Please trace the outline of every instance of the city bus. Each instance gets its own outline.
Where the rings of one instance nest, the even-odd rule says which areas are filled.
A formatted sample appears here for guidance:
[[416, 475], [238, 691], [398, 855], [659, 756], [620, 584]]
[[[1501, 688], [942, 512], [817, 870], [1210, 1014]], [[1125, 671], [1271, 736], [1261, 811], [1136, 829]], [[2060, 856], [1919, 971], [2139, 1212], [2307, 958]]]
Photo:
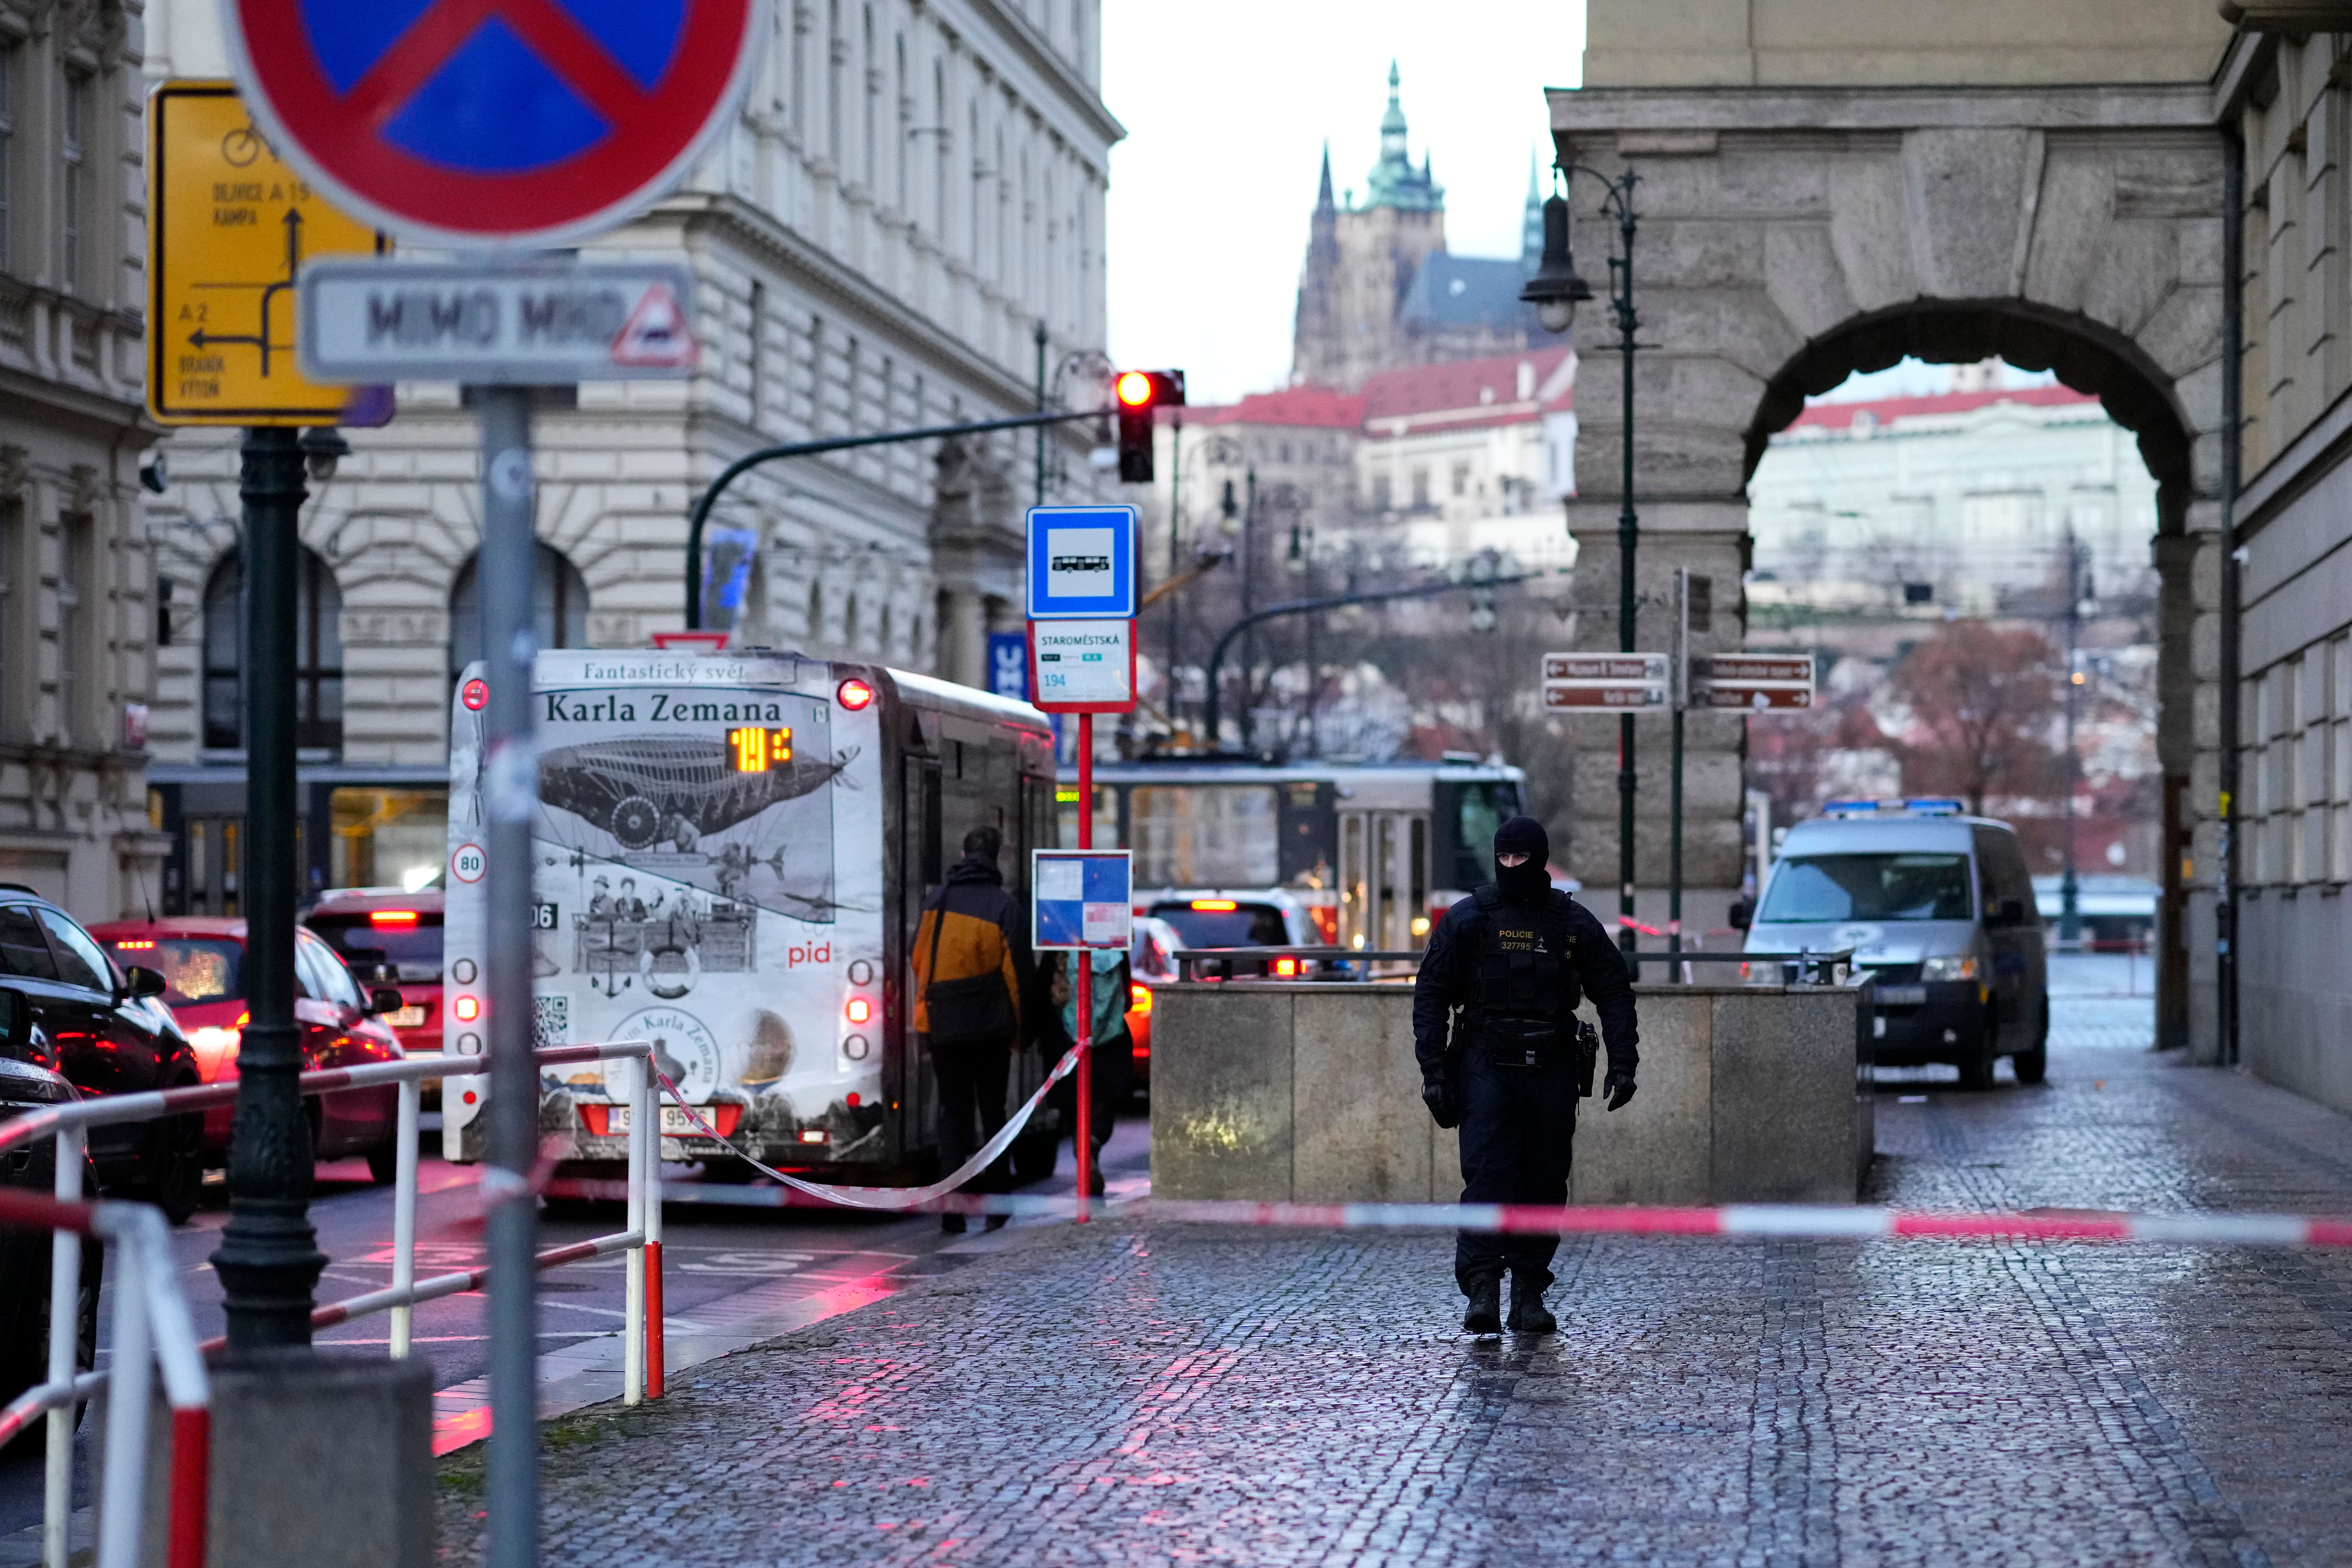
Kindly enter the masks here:
[[[1029, 705], [914, 673], [762, 650], [713, 653], [566, 649], [540, 652], [533, 675], [540, 795], [534, 831], [534, 1035], [541, 1045], [640, 1038], [653, 1042], [656, 1062], [718, 1131], [763, 1163], [826, 1179], [882, 1185], [921, 1178], [936, 1165], [934, 1085], [908, 1021], [909, 957], [923, 896], [941, 880], [968, 831], [985, 823], [1003, 833], [1007, 888], [1025, 901], [1030, 849], [1055, 842], [1054, 735]], [[487, 687], [478, 663], [466, 671], [454, 693], [445, 937], [444, 1046], [451, 1066], [483, 1056], [486, 837], [481, 772]], [[600, 1174], [626, 1160], [626, 1107], [599, 1065], [546, 1069], [541, 1080], [541, 1127], [568, 1173]], [[488, 1078], [477, 1074], [444, 1079], [444, 1154], [457, 1162], [485, 1158]], [[664, 1109], [663, 1157], [715, 1163], [719, 1174], [749, 1173], [723, 1144], [696, 1131], [675, 1107]], [[1024, 1050], [1007, 1093], [1015, 1105], [1040, 1082], [1044, 1065]], [[1041, 1151], [1016, 1146], [1016, 1164], [1028, 1165]]]
[[[1373, 951], [1418, 950], [1437, 916], [1492, 876], [1491, 844], [1496, 826], [1522, 809], [1524, 773], [1517, 767], [1469, 758], [1372, 763], [1310, 762], [1265, 766], [1232, 759], [1175, 757], [1098, 764], [1095, 771], [1096, 841], [1133, 850], [1134, 905], [1140, 913], [1200, 897], [1219, 901], [1253, 890], [1280, 890], [1304, 908], [1327, 945]], [[1061, 786], [1065, 840], [1075, 839], [1077, 788], [1066, 770]]]

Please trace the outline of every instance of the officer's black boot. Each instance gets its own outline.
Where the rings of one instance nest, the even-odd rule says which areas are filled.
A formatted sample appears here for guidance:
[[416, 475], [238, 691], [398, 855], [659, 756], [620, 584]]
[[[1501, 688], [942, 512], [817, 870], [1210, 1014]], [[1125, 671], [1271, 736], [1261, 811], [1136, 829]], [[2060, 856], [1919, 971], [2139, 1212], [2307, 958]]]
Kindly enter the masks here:
[[1480, 1335], [1498, 1334], [1503, 1330], [1500, 1316], [1500, 1279], [1491, 1276], [1473, 1280], [1466, 1288], [1468, 1301], [1462, 1325], [1465, 1331]]
[[1546, 1282], [1541, 1275], [1529, 1275], [1514, 1272], [1512, 1279], [1512, 1300], [1507, 1327], [1515, 1333], [1545, 1334], [1557, 1331], [1557, 1318], [1543, 1306], [1542, 1295]]

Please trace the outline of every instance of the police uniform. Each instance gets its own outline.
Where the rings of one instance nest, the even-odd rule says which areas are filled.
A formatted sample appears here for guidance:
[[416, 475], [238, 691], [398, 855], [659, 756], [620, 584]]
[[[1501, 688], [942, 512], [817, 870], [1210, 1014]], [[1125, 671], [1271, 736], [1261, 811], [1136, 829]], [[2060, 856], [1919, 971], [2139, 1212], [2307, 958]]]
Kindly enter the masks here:
[[[1528, 864], [1497, 868], [1497, 879], [1454, 905], [1432, 931], [1415, 984], [1414, 1039], [1428, 1102], [1442, 1127], [1458, 1121], [1465, 1203], [1561, 1205], [1566, 1202], [1580, 1079], [1576, 1009], [1582, 996], [1592, 998], [1605, 1035], [1610, 1070], [1602, 1096], [1615, 1107], [1631, 1098], [1638, 1058], [1634, 996], [1622, 958], [1598, 919], [1549, 883], [1546, 836], [1532, 819], [1518, 816], [1496, 833], [1496, 850], [1528, 853]], [[1457, 1239], [1455, 1277], [1473, 1305], [1465, 1327], [1494, 1332], [1481, 1319], [1482, 1290], [1490, 1318], [1503, 1272], [1513, 1279], [1512, 1328], [1550, 1328], [1541, 1300], [1559, 1238], [1556, 1235], [1463, 1233]]]

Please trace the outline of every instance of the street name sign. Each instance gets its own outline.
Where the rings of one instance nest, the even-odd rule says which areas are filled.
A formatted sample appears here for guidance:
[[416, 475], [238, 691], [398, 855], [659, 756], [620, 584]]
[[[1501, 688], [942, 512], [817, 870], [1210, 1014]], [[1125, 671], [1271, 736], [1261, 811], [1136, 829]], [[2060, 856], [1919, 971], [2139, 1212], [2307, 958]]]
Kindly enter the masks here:
[[381, 426], [394, 412], [390, 387], [324, 384], [302, 374], [297, 357], [296, 285], [306, 267], [323, 256], [374, 256], [385, 243], [374, 228], [337, 210], [309, 179], [286, 164], [255, 125], [233, 82], [179, 79], [159, 83], [150, 96], [148, 178], [148, 409], [160, 425]]
[[1042, 711], [1083, 713], [1126, 712], [1133, 708], [1135, 692], [1135, 647], [1131, 620], [1109, 619], [1032, 621], [1029, 626], [1033, 701]]
[[1543, 656], [1542, 706], [1546, 711], [1643, 711], [1665, 710], [1670, 697], [1670, 658], [1664, 653], [1548, 653]]
[[1048, 951], [1128, 947], [1132, 936], [1131, 867], [1129, 850], [1033, 850], [1033, 948]]
[[466, 251], [569, 245], [623, 222], [672, 190], [733, 115], [772, 30], [765, 0], [223, 0], [225, 28], [236, 77], [274, 144], [343, 206], [404, 239]]
[[1811, 709], [1815, 703], [1815, 659], [1811, 653], [1735, 653], [1694, 659], [1692, 672], [1693, 707], [1713, 709], [1743, 709], [1759, 711], [1779, 709]]
[[1131, 617], [1137, 614], [1135, 545], [1138, 514], [1131, 505], [1034, 508], [1028, 511], [1027, 596], [1029, 619]]
[[308, 268], [300, 285], [301, 356], [306, 372], [326, 381], [450, 380], [479, 384], [569, 384], [585, 381], [680, 378], [692, 373], [698, 353], [689, 313], [693, 280], [686, 266], [671, 263], [416, 263], [344, 261]]

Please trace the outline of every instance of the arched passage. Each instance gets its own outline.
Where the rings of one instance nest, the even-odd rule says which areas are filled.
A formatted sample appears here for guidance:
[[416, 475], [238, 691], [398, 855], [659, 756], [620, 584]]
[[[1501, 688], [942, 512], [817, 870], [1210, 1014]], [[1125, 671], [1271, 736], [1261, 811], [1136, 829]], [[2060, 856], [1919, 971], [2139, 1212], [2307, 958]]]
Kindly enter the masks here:
[[[2224, 153], [2205, 89], [2186, 82], [2116, 93], [2070, 85], [2000, 90], [1683, 87], [1597, 88], [1552, 93], [1553, 130], [1562, 163], [1641, 174], [1633, 274], [1640, 324], [1633, 450], [1639, 526], [1634, 647], [1664, 649], [1677, 567], [1713, 578], [1717, 615], [1694, 636], [1698, 653], [1741, 647], [1748, 639], [1745, 598], [1727, 592], [1749, 564], [1747, 482], [1769, 441], [1817, 394], [1906, 357], [1962, 363], [1995, 355], [2092, 394], [2131, 432], [2158, 488], [2159, 752], [2174, 844], [2199, 875], [2168, 900], [2168, 1026], [2204, 1050], [2214, 1037], [2210, 955], [2219, 765], [2218, 625], [2222, 280], [2220, 216]], [[1579, 549], [1574, 641], [1591, 649], [1619, 647], [1619, 470], [1626, 433], [1612, 344], [1601, 334], [1580, 343], [1578, 495], [1568, 507]], [[1687, 925], [1709, 918], [1707, 892], [1738, 886], [1746, 719], [1705, 712], [1689, 715], [1684, 835]], [[1580, 721], [1570, 862], [1587, 884], [1612, 888], [1618, 873], [1614, 723]], [[1664, 723], [1639, 726], [1634, 858], [1643, 907], [1661, 913], [1668, 837]], [[1570, 193], [1575, 248], [1596, 278], [1616, 236], [1588, 180]]]
[[2132, 342], [2087, 318], [2039, 310], [2023, 301], [1998, 300], [1916, 300], [1853, 319], [1809, 342], [1769, 380], [1744, 434], [1744, 479], [1752, 477], [1772, 436], [1788, 427], [1803, 411], [1807, 400], [1834, 390], [1851, 375], [1891, 368], [1907, 357], [1932, 363], [1967, 364], [1995, 357], [2022, 370], [2052, 372], [2061, 384], [2097, 398], [2111, 418], [2136, 436], [2141, 457], [2158, 483], [2163, 531], [2178, 531], [2192, 492], [2192, 435], [2166, 375]]

